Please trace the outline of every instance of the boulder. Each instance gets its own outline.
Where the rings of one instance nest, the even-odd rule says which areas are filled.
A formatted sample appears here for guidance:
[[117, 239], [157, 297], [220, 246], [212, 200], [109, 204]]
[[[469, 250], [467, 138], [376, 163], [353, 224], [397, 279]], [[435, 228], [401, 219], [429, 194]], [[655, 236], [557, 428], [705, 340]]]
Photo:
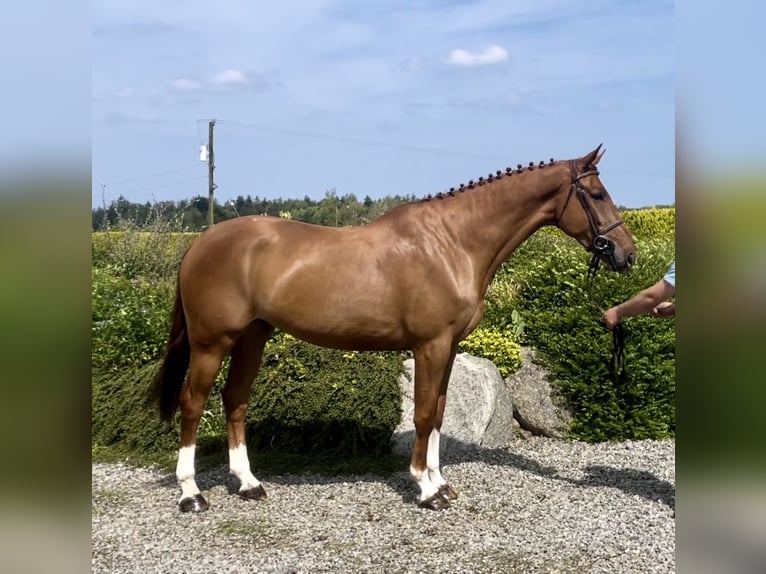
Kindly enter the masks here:
[[535, 435], [557, 438], [566, 438], [572, 419], [571, 413], [567, 409], [562, 398], [552, 387], [549, 381], [549, 376], [532, 349], [528, 347], [522, 347], [521, 353], [522, 359], [521, 367], [514, 373], [508, 377], [506, 381], [512, 400], [514, 408], [514, 416], [521, 428], [526, 430]]
[[[456, 356], [451, 375], [448, 390], [444, 421], [442, 429], [442, 446], [452, 443], [482, 446], [492, 448], [505, 446], [511, 443], [514, 435], [513, 420], [513, 407], [508, 389], [496, 366], [489, 360], [461, 353]], [[403, 396], [402, 421], [395, 431], [392, 439], [394, 452], [410, 454], [414, 438], [414, 389], [414, 358], [404, 361], [405, 372], [400, 381]]]

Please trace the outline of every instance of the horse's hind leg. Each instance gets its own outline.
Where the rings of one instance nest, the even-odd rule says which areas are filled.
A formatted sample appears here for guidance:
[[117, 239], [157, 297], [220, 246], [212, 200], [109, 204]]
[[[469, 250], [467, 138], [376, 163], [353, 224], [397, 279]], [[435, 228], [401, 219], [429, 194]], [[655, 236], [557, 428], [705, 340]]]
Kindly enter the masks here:
[[190, 357], [189, 372], [186, 385], [182, 389], [179, 399], [181, 414], [181, 437], [176, 472], [177, 479], [182, 491], [179, 501], [179, 509], [183, 512], [198, 512], [207, 510], [208, 504], [200, 492], [195, 479], [195, 453], [197, 429], [203, 412], [206, 399], [212, 387], [224, 356], [228, 350], [221, 346], [206, 346], [192, 345]]
[[221, 391], [227, 418], [227, 427], [229, 451], [230, 472], [240, 480], [239, 494], [244, 498], [259, 500], [266, 498], [266, 494], [259, 480], [252, 474], [246, 446], [245, 421], [251, 387], [259, 370], [265, 344], [273, 332], [274, 326], [259, 320], [249, 325], [237, 341], [231, 352], [231, 363], [226, 383]]

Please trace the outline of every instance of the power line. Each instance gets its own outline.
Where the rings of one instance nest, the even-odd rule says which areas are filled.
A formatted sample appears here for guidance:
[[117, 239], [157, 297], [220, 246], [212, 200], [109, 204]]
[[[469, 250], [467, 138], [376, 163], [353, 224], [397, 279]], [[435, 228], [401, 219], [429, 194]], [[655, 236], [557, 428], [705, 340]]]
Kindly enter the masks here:
[[383, 147], [441, 155], [447, 155], [488, 159], [508, 160], [506, 157], [482, 154], [422, 146], [399, 144], [350, 136], [302, 130], [278, 128], [260, 124], [254, 124], [240, 121], [226, 120], [227, 125], [256, 131], [269, 132], [287, 135], [333, 140], [379, 147]]
[[207, 179], [207, 175], [201, 175], [191, 178], [159, 184], [125, 190], [119, 190], [117, 194], [124, 196], [134, 194], [139, 192], [170, 187], [171, 187], [188, 183], [200, 181]]
[[[423, 146], [403, 144], [396, 144], [389, 142], [323, 132], [316, 132], [304, 130], [280, 128], [266, 125], [234, 120], [226, 120], [227, 125], [260, 132], [269, 132], [283, 135], [322, 139], [326, 139], [358, 144], [434, 154], [448, 156], [456, 156], [504, 161], [508, 161], [508, 156], [491, 155]], [[609, 169], [609, 173], [627, 175], [639, 175], [666, 178], [673, 178], [673, 174], [631, 170]], [[223, 120], [217, 120], [220, 124]]]
[[123, 180], [113, 181], [106, 181], [105, 183], [110, 186], [117, 186], [136, 182], [163, 176], [191, 170], [192, 169], [199, 169], [199, 163], [196, 164], [162, 171]]

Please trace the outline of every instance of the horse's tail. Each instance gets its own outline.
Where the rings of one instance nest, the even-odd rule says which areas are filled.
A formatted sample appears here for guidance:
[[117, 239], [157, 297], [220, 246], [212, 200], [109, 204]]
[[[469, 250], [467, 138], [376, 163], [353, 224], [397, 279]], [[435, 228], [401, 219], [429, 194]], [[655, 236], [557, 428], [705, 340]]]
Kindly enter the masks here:
[[176, 295], [171, 329], [164, 360], [154, 380], [151, 394], [153, 399], [159, 402], [159, 408], [161, 419], [170, 422], [178, 407], [180, 393], [188, 370], [190, 359], [190, 347], [183, 305], [180, 290], [180, 277], [176, 287]]

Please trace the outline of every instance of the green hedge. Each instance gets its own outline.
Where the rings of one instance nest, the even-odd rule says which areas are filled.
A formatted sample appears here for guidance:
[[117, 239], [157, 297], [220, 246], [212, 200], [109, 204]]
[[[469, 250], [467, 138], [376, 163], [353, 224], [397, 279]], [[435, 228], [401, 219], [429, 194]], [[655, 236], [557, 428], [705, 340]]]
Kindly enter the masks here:
[[95, 268], [112, 270], [118, 276], [133, 279], [140, 278], [152, 281], [160, 279], [174, 279], [181, 259], [189, 246], [199, 234], [171, 232], [163, 228], [146, 231], [127, 225], [125, 230], [120, 231], [92, 233], [92, 263]]
[[142, 277], [131, 279], [123, 276], [113, 268], [93, 268], [91, 288], [92, 294], [92, 362], [96, 368], [106, 370], [141, 366], [160, 357], [166, 345], [169, 327], [169, 315], [175, 294], [174, 285], [171, 280], [164, 279], [148, 281]]
[[247, 423], [249, 440], [254, 448], [274, 448], [295, 452], [305, 452], [313, 450], [333, 451], [354, 456], [362, 454], [381, 454], [389, 452], [389, 443], [394, 430], [401, 420], [401, 389], [398, 381], [403, 372], [403, 357], [401, 353], [361, 353], [322, 348], [305, 343], [282, 333], [267, 348], [263, 358], [262, 373], [253, 389]]
[[675, 233], [675, 207], [669, 207], [667, 208], [649, 208], [634, 210], [625, 210], [621, 212], [622, 218], [628, 228], [636, 238], [645, 239], [674, 237]]
[[[94, 369], [92, 376], [91, 405], [91, 420], [92, 442], [97, 459], [104, 456], [146, 464], [156, 463], [169, 468], [174, 464], [179, 444], [177, 428], [168, 425], [160, 420], [156, 406], [147, 402], [147, 392], [159, 364], [158, 359], [137, 367], [127, 368], [119, 371]], [[212, 438], [222, 454], [226, 452], [226, 440], [222, 437], [217, 441], [213, 433]], [[205, 426], [201, 425], [203, 452], [212, 435], [204, 435]], [[212, 404], [208, 408], [215, 409], [217, 401], [220, 409], [220, 397], [212, 396]]]
[[601, 270], [593, 283], [592, 298], [586, 278], [589, 255], [571, 239], [543, 236], [531, 238], [522, 248], [519, 258], [512, 261], [502, 272], [513, 276], [520, 286], [515, 305], [525, 321], [525, 339], [538, 349], [573, 412], [574, 418], [572, 430], [580, 439], [591, 441], [672, 437], [675, 427], [675, 319], [659, 320], [649, 316], [629, 318], [624, 323], [627, 335], [625, 346], [626, 370], [623, 378], [617, 380], [611, 370], [612, 334], [601, 323], [600, 310], [629, 298], [636, 292], [654, 283], [664, 275], [674, 256], [673, 239], [665, 238], [637, 241], [638, 263], [627, 275]]

